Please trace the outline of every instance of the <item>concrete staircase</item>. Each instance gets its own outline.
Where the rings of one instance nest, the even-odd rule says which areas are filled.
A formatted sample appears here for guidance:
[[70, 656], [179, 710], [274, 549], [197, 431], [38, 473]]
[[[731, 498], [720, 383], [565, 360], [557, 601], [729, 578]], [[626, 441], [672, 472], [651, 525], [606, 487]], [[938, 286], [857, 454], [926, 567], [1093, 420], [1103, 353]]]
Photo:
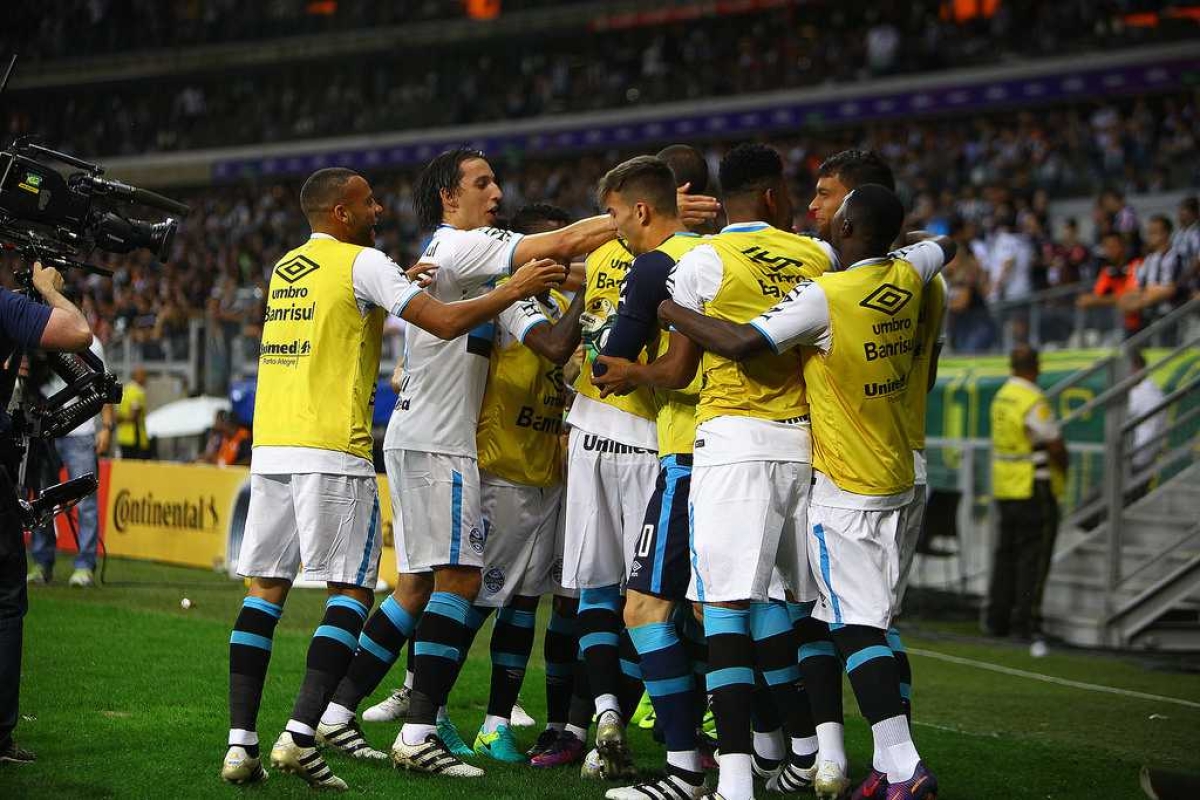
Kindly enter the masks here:
[[1200, 651], [1200, 463], [1194, 463], [1124, 510], [1121, 518], [1120, 581], [1112, 591], [1109, 586], [1109, 525], [1106, 521], [1091, 531], [1063, 528], [1042, 605], [1046, 632], [1076, 645], [1156, 650]]

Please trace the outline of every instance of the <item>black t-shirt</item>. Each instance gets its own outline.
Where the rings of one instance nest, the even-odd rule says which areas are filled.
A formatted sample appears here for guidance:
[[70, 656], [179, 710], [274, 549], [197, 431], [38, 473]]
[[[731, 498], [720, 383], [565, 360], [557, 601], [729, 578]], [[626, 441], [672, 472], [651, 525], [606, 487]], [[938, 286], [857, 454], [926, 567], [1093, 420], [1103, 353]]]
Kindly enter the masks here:
[[633, 263], [627, 276], [623, 287], [616, 320], [602, 351], [604, 355], [620, 357], [634, 362], [643, 348], [653, 341], [659, 329], [658, 318], [658, 306], [664, 300], [671, 298], [667, 280], [676, 261], [660, 250], [653, 250], [638, 256]]

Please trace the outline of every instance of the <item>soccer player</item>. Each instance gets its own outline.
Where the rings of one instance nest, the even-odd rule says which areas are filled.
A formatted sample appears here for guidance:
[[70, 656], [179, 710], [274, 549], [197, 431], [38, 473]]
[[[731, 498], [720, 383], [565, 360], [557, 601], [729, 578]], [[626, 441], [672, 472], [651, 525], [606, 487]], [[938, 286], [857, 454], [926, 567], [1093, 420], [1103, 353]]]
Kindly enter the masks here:
[[[691, 391], [666, 393], [656, 397], [658, 449], [661, 467], [634, 551], [627, 584], [624, 620], [641, 662], [641, 672], [667, 745], [666, 775], [662, 779], [609, 791], [605, 796], [614, 800], [637, 800], [648, 797], [690, 800], [704, 792], [704, 778], [697, 746], [692, 666], [674, 625], [675, 603], [685, 598], [690, 570], [688, 547], [688, 491], [699, 373], [695, 374]], [[667, 279], [678, 258], [705, 240], [687, 230], [677, 214], [676, 189], [678, 183], [703, 191], [707, 182], [707, 167], [701, 155], [690, 148], [668, 152], [680, 165], [677, 172], [659, 157], [638, 156], [617, 166], [602, 179], [597, 193], [600, 204], [614, 219], [619, 234], [636, 258], [629, 270], [615, 322], [602, 349], [601, 366], [606, 357], [616, 356], [635, 361], [647, 347], [652, 353], [659, 341], [657, 306], [669, 297]]]
[[[796, 651], [785, 607], [769, 601], [776, 569], [795, 601], [815, 599], [803, 542], [811, 457], [808, 410], [798, 353], [764, 354], [745, 366], [708, 351], [703, 354], [703, 382], [697, 408], [691, 500], [692, 536], [690, 598], [702, 602], [709, 649], [708, 688], [712, 696], [721, 754], [719, 792], [727, 798], [750, 798], [753, 789], [751, 712], [756, 668], [771, 679], [786, 712], [795, 711]], [[733, 148], [720, 163], [720, 178], [730, 226], [683, 256], [674, 270], [672, 298], [717, 318], [745, 322], [770, 308], [801, 280], [822, 274], [835, 264], [833, 252], [824, 242], [790, 233], [793, 208], [778, 152], [754, 143]], [[606, 360], [607, 373], [597, 380], [609, 391], [621, 392], [638, 383], [673, 390], [688, 385], [701, 361], [701, 350], [684, 335], [672, 330], [668, 351], [649, 365]], [[795, 761], [789, 759], [788, 786], [801, 769], [811, 773], [814, 747], [809, 730], [792, 742]]]
[[[583, 291], [569, 301], [561, 292], [553, 291], [510, 307], [499, 315], [477, 435], [481, 489], [481, 504], [486, 534], [481, 591], [474, 608], [484, 616], [498, 609], [491, 639], [492, 674], [487, 713], [474, 742], [474, 752], [500, 761], [526, 763], [511, 732], [511, 718], [533, 644], [538, 603], [543, 593], [556, 592], [548, 639], [547, 681], [549, 737], [541, 736], [533, 754], [549, 749], [566, 725], [574, 660], [569, 634], [565, 649], [557, 639], [572, 623], [574, 599], [560, 595], [554, 575], [560, 537], [565, 451], [561, 436], [566, 397], [561, 368], [579, 344]], [[523, 208], [514, 219], [514, 231], [557, 230], [567, 215], [561, 210], [541, 205]]]
[[[355, 726], [355, 708], [379, 685], [407, 639], [414, 638], [413, 687], [407, 719], [391, 750], [393, 762], [404, 769], [472, 778], [484, 774], [450, 751], [470, 753], [447, 718], [439, 728], [438, 714], [456, 678], [471, 628], [483, 623], [471, 605], [480, 590], [485, 536], [481, 514], [476, 432], [494, 338], [494, 323], [490, 322], [448, 341], [412, 329], [407, 340], [405, 374], [383, 446], [392, 499], [399, 577], [397, 588], [365, 625], [358, 654], [321, 720], [326, 739], [337, 740], [340, 726]], [[530, 258], [554, 256], [566, 263], [574, 255], [595, 249], [614, 236], [611, 220], [597, 216], [549, 233], [526, 236], [492, 227], [503, 196], [489, 163], [481, 152], [461, 147], [436, 156], [422, 171], [414, 191], [420, 225], [435, 232], [413, 271], [426, 271], [430, 281], [428, 296], [446, 299], [469, 298], [505, 290], [506, 283], [489, 289], [516, 264]]]
[[376, 480], [372, 464], [370, 423], [384, 317], [390, 312], [439, 336], [458, 337], [523, 297], [538, 293], [566, 277], [563, 267], [543, 261], [527, 265], [500, 291], [470, 302], [446, 304], [419, 291], [394, 262], [372, 247], [377, 219], [382, 210], [365, 179], [349, 169], [318, 170], [304, 183], [299, 200], [313, 232], [307, 243], [285, 255], [274, 268], [269, 285], [255, 411], [256, 444], [251, 462], [251, 497], [238, 571], [252, 581], [230, 639], [230, 742], [221, 775], [232, 783], [264, 780], [256, 724], [276, 624], [292, 582], [303, 562], [305, 578], [327, 582], [330, 598], [308, 650], [307, 671], [288, 724], [271, 751], [271, 763], [319, 788], [346, 789], [315, 749], [314, 735], [320, 714], [351, 659], [363, 621], [371, 605], [380, 549]]
[[[698, 314], [673, 302], [662, 305], [660, 317], [705, 348], [745, 364], [762, 352], [784, 352], [805, 345], [804, 376], [813, 413], [814, 488], [809, 508], [810, 560], [821, 567], [817, 579], [821, 597], [814, 615], [833, 625], [832, 637], [846, 664], [860, 707], [872, 726], [874, 745], [873, 767], [886, 775], [888, 800], [936, 796], [937, 778], [920, 762], [903, 709], [895, 661], [884, 637], [892, 615], [899, 562], [897, 544], [903, 513], [912, 495], [913, 463], [904, 402], [912, 372], [921, 297], [928, 283], [954, 254], [954, 243], [942, 237], [888, 253], [903, 224], [904, 208], [886, 187], [870, 184], [852, 190], [832, 221], [833, 243], [848, 269], [799, 284], [781, 304], [741, 326]], [[820, 764], [814, 783], [818, 798], [838, 798], [847, 788], [843, 770]]]

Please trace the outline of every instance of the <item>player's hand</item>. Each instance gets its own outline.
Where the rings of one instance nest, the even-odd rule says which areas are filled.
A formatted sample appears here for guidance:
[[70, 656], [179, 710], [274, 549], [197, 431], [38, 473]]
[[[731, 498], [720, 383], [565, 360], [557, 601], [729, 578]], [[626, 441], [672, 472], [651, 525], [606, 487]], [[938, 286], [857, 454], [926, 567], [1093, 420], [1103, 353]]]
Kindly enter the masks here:
[[111, 433], [107, 427], [101, 426], [96, 434], [95, 452], [97, 456], [104, 456], [108, 451], [111, 440]]
[[567, 276], [567, 268], [551, 259], [533, 259], [519, 268], [506, 283], [523, 298], [532, 297], [543, 293], [552, 288], [559, 288]]
[[715, 198], [710, 196], [686, 194], [690, 187], [690, 182], [678, 188], [677, 193], [677, 204], [681, 221], [689, 228], [701, 227], [716, 219], [721, 209], [721, 203]]
[[40, 261], [34, 261], [32, 268], [32, 281], [34, 286], [44, 298], [49, 294], [61, 293], [64, 283], [62, 275], [54, 267], [44, 268]]
[[421, 288], [426, 288], [431, 285], [436, 277], [437, 271], [437, 267], [434, 263], [425, 262], [410, 267], [405, 273], [407, 277]]
[[627, 395], [637, 387], [630, 379], [629, 375], [632, 362], [618, 357], [598, 355], [596, 359], [596, 366], [603, 366], [602, 370], [593, 370], [592, 381], [601, 391], [601, 397], [605, 398], [613, 394]]

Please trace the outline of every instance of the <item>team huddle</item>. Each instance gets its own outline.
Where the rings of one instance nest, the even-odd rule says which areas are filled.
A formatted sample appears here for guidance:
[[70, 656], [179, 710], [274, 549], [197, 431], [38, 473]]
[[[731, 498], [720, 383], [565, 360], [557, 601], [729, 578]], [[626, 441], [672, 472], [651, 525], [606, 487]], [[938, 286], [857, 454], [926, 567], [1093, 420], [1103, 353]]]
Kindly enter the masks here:
[[[874, 152], [846, 151], [822, 164], [812, 206], [819, 236], [792, 234], [794, 209], [780, 155], [768, 146], [736, 146], [719, 163], [720, 202], [707, 195], [709, 166], [696, 149], [680, 144], [614, 166], [596, 187], [600, 216], [573, 222], [555, 207], [536, 203], [499, 222], [501, 191], [483, 153], [463, 148], [438, 155], [421, 173], [414, 192], [420, 222], [433, 236], [407, 273], [372, 246], [379, 207], [366, 180], [348, 169], [324, 169], [309, 177], [300, 194], [313, 237], [281, 259], [271, 277], [260, 361], [250, 505], [238, 569], [251, 583], [230, 639], [230, 735], [221, 777], [236, 784], [266, 779], [256, 724], [276, 624], [296, 574], [327, 583], [330, 599], [309, 647], [305, 678], [269, 762], [320, 789], [346, 790], [320, 749], [450, 778], [481, 778], [486, 759], [549, 768], [581, 763], [581, 774], [618, 783], [605, 796], [617, 800], [751, 799], [757, 776], [769, 792], [839, 798], [851, 793], [843, 737], [842, 680], [847, 675], [875, 741], [871, 770], [854, 798], [935, 798], [938, 782], [918, 755], [909, 727], [911, 676], [895, 627], [924, 511], [924, 399], [934, 377], [946, 294], [939, 272], [955, 251], [947, 239], [902, 231], [905, 215], [887, 166]], [[370, 428], [384, 319], [390, 313], [408, 322], [405, 362], [383, 449], [393, 512], [398, 577], [395, 591], [372, 613], [382, 542]], [[451, 722], [452, 688], [478, 631], [494, 610], [487, 716], [470, 747]], [[535, 638], [537, 607], [545, 594], [554, 597], [544, 640], [547, 723], [531, 750], [517, 748], [512, 718]], [[359, 705], [379, 687], [407, 645], [406, 685], [362, 715], [369, 720], [404, 720], [388, 754], [370, 746], [359, 724]], [[645, 693], [667, 758], [661, 775], [638, 777], [625, 732]], [[701, 723], [709, 712], [716, 721], [715, 750]], [[717, 786], [706, 785], [705, 769], [717, 766]]]

